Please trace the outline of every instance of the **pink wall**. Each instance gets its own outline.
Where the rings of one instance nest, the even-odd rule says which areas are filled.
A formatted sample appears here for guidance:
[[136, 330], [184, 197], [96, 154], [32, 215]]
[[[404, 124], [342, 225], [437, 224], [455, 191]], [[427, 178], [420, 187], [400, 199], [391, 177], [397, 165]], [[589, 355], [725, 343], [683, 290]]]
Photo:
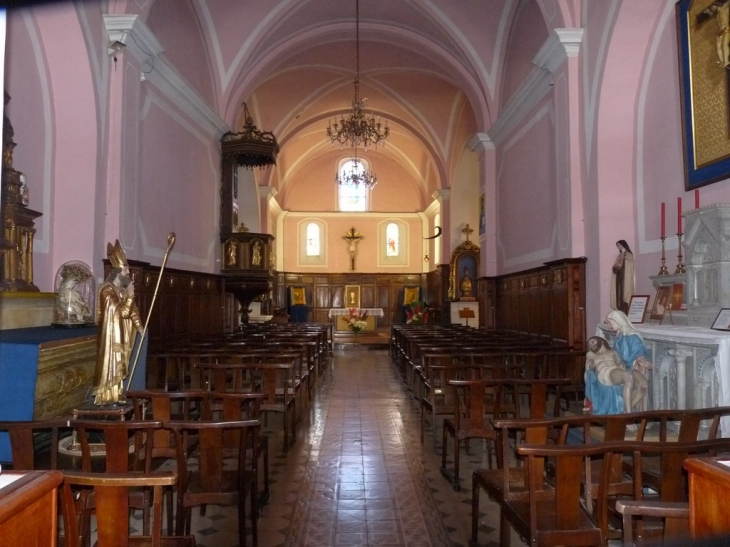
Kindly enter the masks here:
[[497, 242], [499, 250], [497, 259], [499, 271], [504, 273], [534, 267], [550, 259], [558, 258], [555, 246], [556, 210], [555, 152], [553, 145], [555, 138], [550, 101], [546, 100], [524, 119], [520, 127], [497, 149], [497, 203], [498, 225]]
[[548, 37], [548, 31], [538, 5], [534, 0], [531, 0], [520, 4], [511, 28], [505, 61], [500, 102], [500, 108], [507, 104], [519, 87], [534, 68], [532, 61], [535, 55]]
[[[410, 273], [423, 271], [424, 247], [422, 237], [422, 223], [419, 217], [397, 215], [391, 216], [362, 214], [330, 215], [319, 217], [327, 226], [327, 266], [301, 266], [297, 264], [298, 240], [298, 229], [300, 223], [308, 217], [301, 215], [287, 215], [284, 221], [284, 231], [282, 235], [285, 243], [284, 271], [291, 272], [348, 272], [350, 267], [350, 258], [348, 252], [348, 243], [341, 238], [353, 227], [364, 237], [357, 246], [356, 272]], [[395, 219], [406, 223], [409, 228], [409, 244], [406, 249], [409, 263], [403, 266], [378, 266], [378, 225], [390, 219]]]
[[[276, 198], [283, 209], [296, 211], [329, 212], [337, 210], [337, 186], [335, 182], [335, 174], [339, 159], [351, 158], [350, 149], [334, 149], [328, 153], [298, 167], [296, 176], [291, 177], [284, 191]], [[376, 151], [371, 151], [360, 155], [369, 162], [371, 170], [378, 174], [378, 182], [371, 194], [371, 212], [413, 212], [423, 210], [427, 205], [426, 197], [420, 189], [421, 185], [402, 166]]]
[[216, 99], [213, 88], [212, 69], [208, 60], [207, 47], [204, 40], [199, 22], [196, 16], [190, 0], [157, 0], [153, 3], [146, 19], [146, 23], [165, 49], [164, 57], [179, 70], [182, 76], [201, 96], [208, 103], [212, 105], [216, 104]]

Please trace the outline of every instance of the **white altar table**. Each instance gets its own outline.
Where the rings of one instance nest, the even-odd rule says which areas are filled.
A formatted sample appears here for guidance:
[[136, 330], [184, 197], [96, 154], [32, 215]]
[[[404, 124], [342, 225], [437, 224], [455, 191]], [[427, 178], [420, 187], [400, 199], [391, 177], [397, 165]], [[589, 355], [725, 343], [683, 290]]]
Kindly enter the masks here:
[[[730, 405], [730, 332], [714, 330], [702, 327], [639, 324], [635, 326], [644, 339], [649, 350], [654, 369], [650, 374], [650, 409], [677, 409], [704, 408]], [[614, 337], [606, 325], [599, 325], [595, 334], [611, 341]], [[723, 437], [730, 437], [730, 418], [722, 418]]]
[[[352, 308], [331, 308], [328, 313], [328, 318], [334, 318], [335, 330], [337, 332], [349, 332], [350, 330], [346, 321], [346, 318], [350, 316], [350, 311]], [[382, 308], [355, 308], [354, 309], [356, 313], [361, 314], [367, 312], [366, 327], [362, 330], [365, 332], [376, 330], [376, 326], [375, 317], [384, 317], [384, 312]]]

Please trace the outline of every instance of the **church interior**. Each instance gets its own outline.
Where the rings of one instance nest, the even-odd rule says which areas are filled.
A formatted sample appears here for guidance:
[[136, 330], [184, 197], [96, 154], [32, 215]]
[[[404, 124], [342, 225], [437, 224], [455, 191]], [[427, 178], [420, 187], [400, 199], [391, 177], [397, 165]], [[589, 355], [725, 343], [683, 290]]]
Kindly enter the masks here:
[[[0, 265], [0, 464], [19, 470], [7, 422], [66, 419], [62, 432], [87, 415], [117, 422], [138, 416], [130, 395], [151, 388], [168, 391], [210, 388], [224, 351], [248, 371], [272, 358], [249, 385], [260, 389], [275, 363], [292, 374], [263, 402], [248, 400], [245, 416], [259, 420], [263, 442], [238, 451], [264, 458], [265, 470], [250, 462], [266, 500], [217, 505], [193, 510], [186, 523], [198, 546], [238, 545], [323, 547], [338, 545], [457, 546], [539, 544], [540, 532], [512, 515], [526, 509], [492, 486], [489, 473], [529, 454], [501, 438], [496, 394], [513, 389], [511, 417], [568, 414], [577, 420], [598, 409], [584, 400], [590, 337], [601, 336], [610, 351], [624, 335], [639, 335], [646, 352], [643, 377], [629, 372], [618, 391], [618, 415], [652, 414], [623, 424], [628, 440], [694, 442], [686, 451], [712, 463], [701, 450], [730, 450], [730, 339], [730, 127], [730, 1], [707, 0], [0, 0], [4, 91]], [[129, 270], [132, 300], [142, 318], [136, 343], [123, 388], [114, 410], [89, 407], [91, 387], [98, 387], [100, 289], [123, 267]], [[481, 374], [496, 374], [495, 354], [502, 370], [518, 370], [512, 381], [489, 376], [491, 405], [474, 438], [455, 445], [470, 396], [433, 372], [470, 361], [454, 380], [473, 381], [478, 354]], [[601, 497], [583, 484], [581, 544], [617, 544], [632, 529], [603, 517]], [[699, 536], [691, 508], [660, 519], [665, 540]], [[545, 381], [548, 411], [519, 396], [529, 389], [513, 380]], [[53, 459], [78, 471], [82, 458], [53, 450]], [[618, 308], [629, 318], [626, 330], [605, 319]], [[163, 504], [181, 523], [182, 495]], [[172, 451], [161, 470], [182, 472]], [[684, 419], [696, 421], [699, 433], [679, 433]], [[0, 539], [13, 526], [0, 509]], [[103, 547], [100, 514], [92, 532]], [[210, 396], [200, 394], [196, 409], [208, 409]], [[135, 510], [131, 528], [148, 528]], [[608, 419], [599, 440], [612, 440]]]

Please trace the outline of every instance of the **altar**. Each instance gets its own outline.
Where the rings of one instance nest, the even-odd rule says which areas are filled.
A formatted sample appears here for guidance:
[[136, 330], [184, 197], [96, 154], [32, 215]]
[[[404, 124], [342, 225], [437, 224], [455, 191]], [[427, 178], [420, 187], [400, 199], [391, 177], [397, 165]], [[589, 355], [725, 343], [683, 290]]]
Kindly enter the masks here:
[[[634, 326], [643, 337], [655, 368], [649, 375], [649, 409], [683, 409], [704, 408], [730, 405], [730, 332], [714, 330], [704, 327], [655, 325], [639, 324]], [[604, 337], [611, 342], [614, 336], [606, 325], [599, 325], [595, 334]], [[723, 436], [730, 437], [730, 417], [724, 417], [722, 421]]]
[[376, 329], [376, 322], [375, 317], [384, 317], [384, 312], [382, 308], [332, 308], [328, 313], [328, 317], [334, 320], [334, 328], [335, 332], [351, 332], [348, 326], [347, 320], [352, 309], [359, 315], [367, 312], [366, 325], [363, 329], [363, 332], [374, 332]]

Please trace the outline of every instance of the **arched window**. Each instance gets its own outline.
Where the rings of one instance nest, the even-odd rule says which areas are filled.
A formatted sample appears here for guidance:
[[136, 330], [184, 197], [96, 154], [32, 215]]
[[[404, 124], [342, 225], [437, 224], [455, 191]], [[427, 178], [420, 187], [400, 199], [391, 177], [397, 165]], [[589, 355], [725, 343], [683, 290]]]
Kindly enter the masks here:
[[[342, 185], [338, 185], [338, 193], [339, 211], [365, 212], [369, 210], [369, 190], [367, 186], [363, 184], [355, 185], [348, 184]], [[340, 179], [345, 179], [349, 174], [356, 173], [362, 175], [367, 171], [367, 164], [358, 159], [357, 161], [350, 160], [345, 161], [340, 165], [339, 174]]]
[[391, 222], [387, 225], [386, 230], [386, 256], [390, 257], [399, 256], [400, 237], [399, 228], [397, 224]]
[[307, 218], [299, 222], [297, 226], [298, 247], [297, 252], [297, 266], [326, 266], [327, 262], [327, 247], [326, 243], [327, 233], [327, 224], [319, 219]]
[[409, 228], [407, 223], [399, 219], [386, 219], [378, 224], [378, 261], [377, 265], [380, 267], [398, 267], [408, 265], [409, 256], [408, 249]]
[[320, 229], [319, 225], [311, 221], [306, 228], [306, 256], [320, 256]]

